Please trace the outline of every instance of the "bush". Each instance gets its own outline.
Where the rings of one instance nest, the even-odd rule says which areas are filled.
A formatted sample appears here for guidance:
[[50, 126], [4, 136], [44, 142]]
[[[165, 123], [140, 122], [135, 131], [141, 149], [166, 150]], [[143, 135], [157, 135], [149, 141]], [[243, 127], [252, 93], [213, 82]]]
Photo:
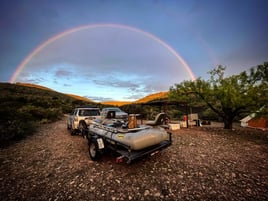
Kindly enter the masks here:
[[15, 141], [20, 140], [34, 133], [38, 127], [38, 123], [32, 120], [23, 120], [19, 118], [16, 118], [16, 119], [5, 121], [1, 121], [0, 128], [0, 147], [4, 147], [10, 144]]
[[27, 114], [31, 116], [30, 119], [37, 120], [41, 122], [51, 122], [60, 119], [63, 114], [61, 110], [61, 108], [45, 108], [37, 106], [30, 105], [26, 105], [19, 109], [19, 112], [22, 114]]
[[38, 127], [40, 123], [47, 123], [55, 121], [59, 119], [63, 116], [63, 113], [70, 113], [75, 104], [79, 104], [83, 105], [87, 103], [80, 100], [75, 99], [66, 95], [53, 91], [45, 90], [33, 87], [24, 86], [15, 84], [5, 83], [0, 83], [0, 148], [7, 145], [14, 141], [22, 139], [34, 133]]

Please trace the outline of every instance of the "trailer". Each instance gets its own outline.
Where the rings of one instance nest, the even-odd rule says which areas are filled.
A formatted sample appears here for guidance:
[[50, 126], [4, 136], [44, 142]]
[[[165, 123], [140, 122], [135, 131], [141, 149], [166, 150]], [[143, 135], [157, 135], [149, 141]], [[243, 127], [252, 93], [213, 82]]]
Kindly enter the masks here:
[[[128, 165], [133, 161], [142, 157], [155, 154], [172, 145], [172, 134], [167, 129], [167, 127], [163, 126], [151, 127], [153, 126], [142, 126], [132, 129], [119, 129], [111, 126], [96, 124], [92, 124], [85, 130], [86, 137], [88, 141], [89, 153], [90, 158], [95, 161], [101, 158], [101, 156], [109, 151], [112, 151], [118, 154], [116, 161], [118, 163], [125, 161]], [[165, 139], [161, 140], [155, 141], [155, 136], [159, 138], [160, 135], [165, 135]], [[135, 136], [132, 138], [137, 138], [137, 143], [132, 140], [133, 144], [131, 141], [131, 136]], [[161, 132], [165, 134], [161, 134]]]

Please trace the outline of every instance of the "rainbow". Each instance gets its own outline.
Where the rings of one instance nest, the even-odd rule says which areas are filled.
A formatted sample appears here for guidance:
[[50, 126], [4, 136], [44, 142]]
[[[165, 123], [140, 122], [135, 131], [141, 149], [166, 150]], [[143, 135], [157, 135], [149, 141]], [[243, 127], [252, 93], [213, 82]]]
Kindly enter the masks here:
[[157, 42], [163, 46], [171, 52], [182, 64], [190, 76], [192, 80], [196, 79], [190, 67], [184, 59], [169, 45], [157, 37], [145, 31], [129, 26], [118, 24], [93, 24], [89, 25], [85, 25], [73, 28], [60, 33], [50, 38], [44, 42], [42, 43], [29, 54], [19, 65], [11, 77], [9, 81], [11, 83], [15, 83], [18, 76], [22, 71], [26, 64], [36, 55], [43, 49], [50, 44], [56, 41], [61, 38], [73, 33], [81, 31], [87, 29], [92, 29], [101, 27], [105, 27], [118, 28], [129, 30], [135, 32], [140, 33], [153, 40]]

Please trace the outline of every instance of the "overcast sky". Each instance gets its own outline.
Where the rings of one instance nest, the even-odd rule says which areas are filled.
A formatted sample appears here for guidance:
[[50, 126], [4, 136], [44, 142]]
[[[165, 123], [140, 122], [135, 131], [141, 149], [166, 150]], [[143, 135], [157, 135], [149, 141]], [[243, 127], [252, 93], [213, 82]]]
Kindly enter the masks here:
[[154, 92], [168, 91], [170, 86], [181, 81], [193, 79], [193, 76], [207, 79], [208, 71], [220, 64], [227, 66], [227, 74], [236, 74], [262, 63], [268, 60], [268, 1], [264, 0], [173, 0], [142, 0], [121, 0], [75, 0], [0, 0], [0, 82], [26, 82], [38, 84], [48, 87], [60, 92], [85, 96], [97, 101], [110, 100], [136, 100]]

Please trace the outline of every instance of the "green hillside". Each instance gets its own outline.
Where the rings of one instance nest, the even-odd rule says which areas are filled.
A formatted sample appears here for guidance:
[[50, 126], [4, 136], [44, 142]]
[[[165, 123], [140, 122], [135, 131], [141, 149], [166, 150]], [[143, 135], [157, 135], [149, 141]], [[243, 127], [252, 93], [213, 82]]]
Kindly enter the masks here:
[[4, 146], [10, 142], [23, 138], [28, 135], [31, 135], [35, 131], [39, 124], [51, 122], [61, 118], [64, 113], [69, 113], [76, 106], [81, 105], [96, 104], [87, 99], [87, 101], [80, 99], [54, 91], [50, 89], [32, 85], [26, 85], [21, 83], [17, 84], [4, 83], [0, 83], [0, 116], [1, 114], [0, 123], [0, 147]]
[[154, 100], [167, 99], [168, 97], [168, 92], [159, 92], [157, 93], [151, 94], [134, 102], [135, 103], [139, 104], [140, 103], [146, 103]]

